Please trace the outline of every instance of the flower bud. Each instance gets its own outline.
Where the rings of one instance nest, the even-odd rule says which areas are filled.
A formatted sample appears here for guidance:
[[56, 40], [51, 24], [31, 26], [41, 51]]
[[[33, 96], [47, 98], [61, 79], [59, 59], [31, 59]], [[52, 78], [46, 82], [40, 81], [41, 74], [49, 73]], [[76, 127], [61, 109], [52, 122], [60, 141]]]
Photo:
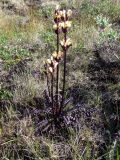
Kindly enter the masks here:
[[52, 64], [52, 63], [51, 59], [47, 59], [46, 63], [50, 65]]
[[53, 69], [54, 68], [50, 67], [48, 69], [50, 73], [53, 73]]
[[54, 24], [53, 27], [54, 30], [57, 30], [58, 28], [57, 24]]
[[54, 60], [53, 62], [53, 66], [55, 70], [58, 64], [58, 62]]
[[58, 24], [54, 24], [53, 26], [53, 30], [54, 29], [56, 34], [60, 33], [61, 29], [61, 24], [59, 22]]
[[54, 22], [56, 23], [60, 22], [61, 18], [60, 11], [58, 10], [56, 10], [54, 16]]
[[71, 17], [72, 13], [72, 10], [69, 9], [67, 12], [67, 16], [70, 17]]
[[46, 65], [46, 61], [44, 59], [43, 64]]
[[54, 60], [52, 55], [51, 57], [51, 61], [53, 64], [53, 60]]

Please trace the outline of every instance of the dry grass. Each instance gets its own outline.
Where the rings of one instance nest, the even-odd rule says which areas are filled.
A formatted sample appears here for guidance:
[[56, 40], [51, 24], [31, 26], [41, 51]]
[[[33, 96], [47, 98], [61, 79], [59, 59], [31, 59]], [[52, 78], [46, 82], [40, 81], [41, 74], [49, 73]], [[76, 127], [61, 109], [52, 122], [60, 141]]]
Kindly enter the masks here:
[[46, 31], [45, 30], [46, 22], [41, 19], [36, 18], [33, 13], [29, 12], [27, 17], [23, 17], [15, 15], [8, 15], [4, 12], [1, 9], [0, 12], [0, 25], [1, 23], [0, 29], [6, 36], [7, 34], [7, 38], [11, 40], [12, 39], [14, 39], [15, 35], [15, 34], [22, 35], [23, 40], [25, 40], [29, 42], [34, 42], [38, 33]]
[[[12, 85], [14, 86], [13, 97], [13, 101], [17, 103], [23, 104], [27, 104], [28, 102], [32, 102], [35, 97], [42, 97], [44, 89], [46, 85], [44, 79], [43, 80], [41, 75], [42, 69], [42, 59], [39, 60], [35, 58], [32, 62], [28, 62], [28, 70], [23, 71], [23, 74], [22, 71], [19, 75], [19, 73], [15, 73], [13, 74], [13, 78]], [[30, 71], [29, 69], [30, 66]]]
[[73, 32], [73, 49], [74, 47], [76, 48], [78, 44], [83, 44], [83, 46], [89, 50], [93, 48], [95, 42], [99, 40], [99, 35], [97, 30], [94, 26], [88, 27], [88, 25], [86, 24], [80, 23], [80, 25], [76, 25], [74, 29], [75, 32]]

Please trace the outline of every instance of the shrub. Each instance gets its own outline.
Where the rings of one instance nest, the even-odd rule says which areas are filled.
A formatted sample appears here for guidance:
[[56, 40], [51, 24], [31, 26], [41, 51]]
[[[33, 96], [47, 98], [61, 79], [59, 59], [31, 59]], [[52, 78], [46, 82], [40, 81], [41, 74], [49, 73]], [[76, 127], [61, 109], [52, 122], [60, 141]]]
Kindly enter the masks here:
[[110, 18], [107, 18], [102, 15], [98, 15], [95, 20], [96, 20], [97, 26], [98, 24], [99, 29], [100, 43], [109, 42], [113, 42], [117, 40], [118, 36], [118, 32], [114, 29], [112, 28], [112, 24], [110, 24], [109, 19]]

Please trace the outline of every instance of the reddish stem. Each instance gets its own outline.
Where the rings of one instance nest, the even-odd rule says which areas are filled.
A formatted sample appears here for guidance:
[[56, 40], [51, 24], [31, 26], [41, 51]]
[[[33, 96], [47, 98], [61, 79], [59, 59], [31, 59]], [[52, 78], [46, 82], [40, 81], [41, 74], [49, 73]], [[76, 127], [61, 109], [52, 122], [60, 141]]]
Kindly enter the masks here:
[[[64, 65], [63, 78], [63, 83], [62, 96], [62, 100], [60, 109], [60, 113], [58, 114], [61, 114], [64, 104], [65, 97], [65, 93], [66, 79], [66, 55], [67, 51], [65, 47], [64, 50]], [[66, 43], [67, 37], [67, 32], [65, 32], [64, 35], [64, 40]]]
[[[60, 107], [57, 105], [59, 105], [58, 101], [59, 87], [59, 62], [57, 66], [56, 77], [56, 107]], [[57, 39], [57, 56], [59, 52], [59, 30], [58, 28]], [[60, 25], [58, 23], [57, 21], [57, 25]]]
[[50, 96], [50, 89], [49, 82], [48, 73], [46, 73], [47, 84], [48, 92], [49, 98]]
[[53, 96], [54, 98], [53, 93], [53, 86], [54, 80], [53, 73], [51, 73], [51, 101], [53, 116], [54, 114], [54, 99]]

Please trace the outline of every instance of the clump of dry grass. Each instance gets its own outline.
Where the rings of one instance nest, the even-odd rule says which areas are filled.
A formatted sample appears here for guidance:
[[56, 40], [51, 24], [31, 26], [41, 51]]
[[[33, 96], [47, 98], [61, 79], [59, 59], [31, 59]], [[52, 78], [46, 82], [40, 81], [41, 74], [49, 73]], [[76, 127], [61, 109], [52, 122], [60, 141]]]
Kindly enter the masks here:
[[87, 24], [80, 23], [82, 24], [80, 25], [78, 25], [74, 26], [74, 30], [77, 32], [72, 32], [73, 42], [74, 42], [73, 49], [78, 47], [79, 44], [81, 47], [82, 48], [87, 48], [85, 49], [89, 50], [93, 49], [95, 42], [99, 40], [99, 34], [97, 30], [94, 26], [88, 27]]
[[4, 116], [2, 120], [2, 125], [0, 137], [0, 143], [1, 145], [0, 150], [0, 154], [1, 158], [6, 158], [10, 159], [12, 157], [13, 160], [20, 159], [26, 159], [24, 158], [33, 159], [52, 159], [56, 160], [61, 158], [65, 159], [69, 158], [70, 159], [78, 159], [76, 158], [82, 159], [83, 156], [87, 156], [90, 157], [89, 149], [90, 151], [90, 149], [88, 145], [84, 146], [84, 143], [80, 142], [79, 132], [73, 133], [68, 141], [64, 139], [62, 140], [64, 141], [57, 141], [49, 137], [41, 136], [35, 136], [35, 132], [34, 123], [30, 115], [22, 118], [23, 119], [19, 118], [20, 115], [14, 112], [14, 117], [13, 114], [13, 110], [10, 114], [10, 110], [9, 109], [9, 113], [7, 116], [8, 121], [4, 121]]
[[34, 58], [33, 61], [28, 61], [27, 66], [27, 68], [24, 68], [24, 65], [26, 64], [22, 64], [23, 70], [22, 70], [21, 66], [16, 66], [17, 68], [15, 71], [14, 67], [12, 71], [11, 69], [11, 75], [9, 76], [12, 76], [11, 86], [14, 88], [12, 92], [13, 96], [13, 101], [16, 103], [20, 103], [21, 105], [25, 104], [24, 105], [30, 102], [32, 102], [35, 97], [43, 97], [42, 95], [44, 90], [45, 84], [45, 82], [41, 73], [42, 72], [41, 68], [42, 62], [41, 64], [42, 60]]
[[13, 106], [9, 106], [8, 108], [6, 105], [6, 109], [7, 109], [6, 113], [1, 115], [0, 124], [1, 124], [0, 133], [0, 157], [4, 159], [5, 158], [11, 159], [12, 157], [12, 160], [29, 158], [27, 159], [53, 159], [55, 160], [63, 158], [64, 159], [68, 158], [71, 159], [82, 158], [83, 154], [87, 154], [84, 152], [87, 151], [87, 145], [84, 149], [84, 143], [80, 143], [80, 141], [79, 132], [72, 132], [72, 133], [69, 140], [64, 139], [60, 141], [55, 140], [55, 137], [51, 139], [48, 134], [47, 138], [44, 135], [40, 136], [36, 136], [35, 133], [36, 127], [35, 129], [34, 121], [32, 117], [30, 112], [27, 114], [23, 116], [17, 111], [15, 111]]
[[39, 19], [34, 15], [34, 11], [29, 13], [28, 11], [28, 15], [25, 17], [18, 15], [7, 15], [4, 11], [0, 10], [0, 21], [1, 25], [0, 28], [2, 32], [3, 33], [8, 36], [7, 37], [8, 39], [12, 39], [14, 40], [15, 35], [19, 34], [17, 35], [19, 36], [20, 34], [23, 42], [23, 40], [26, 41], [31, 42], [31, 41], [33, 42], [36, 37], [40, 32], [44, 32], [46, 24], [44, 22], [42, 18], [40, 19], [39, 17]]
[[20, 104], [29, 102], [35, 97], [41, 96], [40, 95], [40, 93], [42, 93], [44, 89], [43, 90], [44, 86], [44, 81], [43, 83], [41, 82], [37, 82], [33, 76], [30, 74], [24, 73], [22, 74], [20, 75], [22, 76], [16, 75], [14, 78], [13, 85], [14, 83], [15, 87], [13, 95], [13, 100], [14, 102], [18, 102], [19, 104], [19, 102], [22, 103]]

